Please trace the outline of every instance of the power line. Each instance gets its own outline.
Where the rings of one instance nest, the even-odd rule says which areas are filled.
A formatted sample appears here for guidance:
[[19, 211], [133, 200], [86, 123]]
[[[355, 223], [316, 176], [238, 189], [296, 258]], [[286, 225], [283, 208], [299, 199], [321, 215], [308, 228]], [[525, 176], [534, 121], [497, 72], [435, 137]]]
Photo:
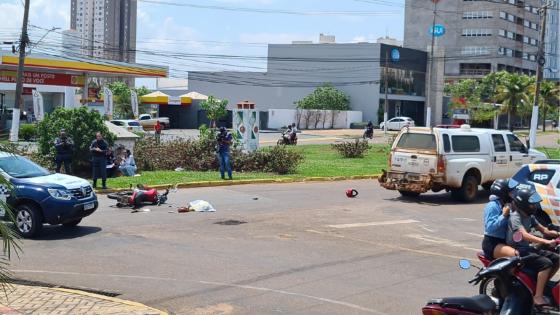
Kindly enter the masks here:
[[254, 8], [213, 5], [206, 5], [190, 3], [177, 2], [154, 0], [138, 0], [139, 2], [143, 2], [153, 4], [202, 9], [207, 9], [227, 11], [242, 12], [254, 13], [273, 14], [302, 15], [300, 16], [376, 16], [387, 16], [398, 15], [401, 13], [397, 11], [301, 11], [278, 9], [266, 9]]

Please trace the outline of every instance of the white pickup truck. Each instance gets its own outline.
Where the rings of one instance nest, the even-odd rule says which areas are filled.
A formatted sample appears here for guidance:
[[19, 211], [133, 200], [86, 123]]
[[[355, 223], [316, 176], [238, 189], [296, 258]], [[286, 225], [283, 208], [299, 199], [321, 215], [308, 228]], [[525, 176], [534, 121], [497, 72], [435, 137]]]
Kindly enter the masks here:
[[154, 130], [157, 121], [161, 121], [160, 122], [162, 129], [168, 129], [170, 126], [170, 119], [167, 117], [162, 117], [152, 118], [152, 116], [148, 114], [141, 114], [138, 119], [141, 125], [144, 129], [145, 130]]
[[517, 172], [522, 165], [546, 158], [545, 154], [532, 149], [528, 149], [512, 132], [489, 129], [476, 129], [464, 124], [459, 128], [403, 128], [396, 138], [392, 146], [389, 159], [389, 171], [384, 171], [379, 180], [380, 184], [386, 189], [397, 190], [405, 197], [414, 197], [429, 190], [436, 192], [443, 190], [451, 191], [453, 198], [468, 202], [476, 198], [479, 184], [488, 189], [495, 179], [510, 177]]

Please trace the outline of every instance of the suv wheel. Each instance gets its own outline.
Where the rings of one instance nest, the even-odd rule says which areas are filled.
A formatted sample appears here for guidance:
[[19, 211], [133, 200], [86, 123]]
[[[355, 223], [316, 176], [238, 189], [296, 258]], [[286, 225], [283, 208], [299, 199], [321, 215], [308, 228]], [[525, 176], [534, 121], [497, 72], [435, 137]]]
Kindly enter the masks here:
[[409, 191], [399, 190], [399, 193], [404, 197], [412, 198], [417, 197], [421, 194], [420, 193], [414, 192]]
[[453, 189], [451, 192], [452, 196], [454, 199], [466, 202], [472, 202], [476, 198], [478, 191], [478, 183], [477, 178], [471, 175], [467, 175], [463, 180], [462, 185], [459, 189]]
[[62, 225], [65, 227], [74, 227], [78, 225], [82, 220], [81, 218], [79, 219], [77, 219], [63, 223]]
[[17, 230], [22, 237], [29, 238], [33, 237], [39, 233], [42, 228], [43, 223], [43, 219], [41, 213], [35, 206], [27, 204], [22, 204], [16, 207], [15, 222]]

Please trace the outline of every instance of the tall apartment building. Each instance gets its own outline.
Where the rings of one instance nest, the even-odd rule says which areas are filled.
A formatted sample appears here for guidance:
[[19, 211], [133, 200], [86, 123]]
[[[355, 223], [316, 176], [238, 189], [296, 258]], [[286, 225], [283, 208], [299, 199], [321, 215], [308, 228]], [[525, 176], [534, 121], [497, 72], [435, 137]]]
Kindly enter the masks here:
[[137, 0], [71, 0], [71, 28], [77, 31], [81, 39], [81, 54], [91, 57], [108, 59], [126, 62], [135, 62], [136, 38]]
[[560, 1], [552, 1], [552, 7], [548, 10], [545, 45], [545, 56], [546, 62], [544, 72], [545, 79], [560, 80], [560, 45], [559, 41], [560, 35]]
[[[540, 22], [539, 9], [541, 4], [540, 0], [451, 0], [438, 2], [436, 12], [436, 24], [443, 26], [445, 33], [441, 36], [435, 38], [436, 49], [445, 55], [444, 75], [446, 79], [482, 76], [491, 72], [503, 70], [531, 74], [535, 73], [537, 65], [537, 57]], [[431, 51], [432, 37], [430, 31], [433, 23], [434, 13], [434, 4], [432, 0], [406, 0], [404, 47]]]

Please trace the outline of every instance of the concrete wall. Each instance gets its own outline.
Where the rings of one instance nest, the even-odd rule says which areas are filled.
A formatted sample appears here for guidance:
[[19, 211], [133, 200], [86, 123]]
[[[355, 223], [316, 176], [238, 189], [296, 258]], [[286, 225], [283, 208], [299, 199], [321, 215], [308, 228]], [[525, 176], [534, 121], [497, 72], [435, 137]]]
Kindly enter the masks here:
[[[298, 115], [299, 117], [299, 123], [300, 129], [314, 129], [314, 119], [311, 119], [310, 125], [306, 128], [304, 116], [311, 111], [300, 111], [292, 109], [268, 109], [268, 129], [279, 129], [295, 122], [297, 123]], [[334, 125], [335, 129], [349, 128], [351, 123], [359, 122], [363, 122], [363, 114], [359, 111], [344, 111], [334, 114], [336, 115]], [[332, 111], [318, 111], [322, 115], [326, 115], [327, 118], [325, 122], [325, 129], [331, 128], [332, 118]], [[318, 129], [323, 129], [322, 119], [318, 123]]]

